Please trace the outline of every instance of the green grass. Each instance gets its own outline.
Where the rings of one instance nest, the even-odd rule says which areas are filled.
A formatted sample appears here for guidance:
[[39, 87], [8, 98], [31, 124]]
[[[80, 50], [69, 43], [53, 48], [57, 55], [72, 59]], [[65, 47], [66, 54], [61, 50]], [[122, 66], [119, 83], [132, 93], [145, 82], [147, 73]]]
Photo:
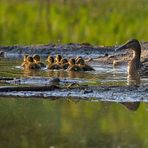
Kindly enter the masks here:
[[83, 42], [87, 42], [98, 45], [112, 45], [119, 44], [131, 38], [137, 38], [142, 41], [146, 41], [148, 32], [148, 21], [147, 17], [148, 11], [148, 1], [144, 0], [98, 0], [87, 0], [87, 2], [69, 1], [65, 3], [61, 2], [60, 0], [52, 1], [49, 3], [45, 0], [40, 3], [36, 0], [18, 0], [0, 0], [0, 45], [27, 44], [35, 44], [60, 43], [64, 43], [73, 42], [78, 43]]

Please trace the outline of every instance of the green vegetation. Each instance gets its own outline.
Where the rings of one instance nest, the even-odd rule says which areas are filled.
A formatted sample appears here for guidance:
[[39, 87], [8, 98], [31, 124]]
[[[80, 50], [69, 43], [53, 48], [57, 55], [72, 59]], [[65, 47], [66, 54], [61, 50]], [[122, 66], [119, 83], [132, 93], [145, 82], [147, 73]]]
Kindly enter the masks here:
[[0, 0], [0, 45], [27, 44], [42, 44], [53, 43], [84, 42], [88, 42], [93, 44], [114, 45], [125, 41], [132, 37], [137, 38], [142, 41], [147, 40], [148, 28], [147, 30], [148, 22], [147, 16], [148, 12], [148, 1], [144, 0], [84, 0], [80, 2], [78, 0], [74, 1], [54, 0], [14, 0]]

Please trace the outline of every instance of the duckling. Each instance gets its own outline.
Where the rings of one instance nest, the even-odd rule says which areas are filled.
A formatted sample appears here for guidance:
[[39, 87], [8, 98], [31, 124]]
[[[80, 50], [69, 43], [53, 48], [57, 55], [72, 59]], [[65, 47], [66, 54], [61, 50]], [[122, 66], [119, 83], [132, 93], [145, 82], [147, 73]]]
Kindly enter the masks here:
[[57, 54], [55, 59], [57, 64], [61, 64], [62, 57], [59, 53], [58, 56]]
[[68, 62], [69, 64], [68, 71], [82, 71], [84, 69], [80, 68], [77, 64], [76, 66], [76, 62], [75, 59], [71, 58], [71, 60], [70, 58]]
[[85, 63], [84, 59], [80, 58], [77, 60], [77, 62], [78, 66], [82, 68], [80, 69], [83, 69], [83, 71], [90, 71], [94, 70], [92, 67], [86, 64]]
[[4, 57], [5, 56], [5, 52], [4, 51], [0, 51], [0, 57]]
[[35, 63], [34, 62], [33, 57], [29, 56], [27, 58], [27, 66], [26, 64], [25, 68], [30, 69], [35, 69], [36, 70], [41, 68], [41, 66]]
[[130, 62], [129, 60], [128, 67], [128, 77], [131, 78], [129, 77], [135, 78], [140, 76], [138, 75], [148, 75], [148, 66], [147, 62], [146, 62], [141, 63], [140, 59], [141, 57], [141, 46], [138, 40], [136, 39], [132, 39], [130, 40], [123, 45], [115, 49], [116, 51], [122, 49], [128, 49], [128, 48], [132, 49], [134, 54], [133, 53], [133, 58], [132, 58]]
[[69, 65], [68, 60], [66, 58], [62, 58], [61, 62], [61, 66], [63, 69], [67, 69]]
[[58, 70], [63, 68], [59, 65], [60, 64], [54, 63], [54, 57], [50, 56], [48, 59], [48, 69], [57, 69]]
[[22, 62], [21, 67], [25, 67], [28, 63], [28, 60], [27, 59], [29, 55], [27, 54], [25, 54], [23, 58], [23, 64]]
[[83, 57], [81, 56], [77, 56], [75, 60], [76, 62], [77, 65], [77, 61], [81, 58]]
[[46, 65], [40, 61], [40, 56], [36, 54], [34, 56], [33, 54], [33, 59], [36, 64], [40, 65], [40, 67], [46, 67]]

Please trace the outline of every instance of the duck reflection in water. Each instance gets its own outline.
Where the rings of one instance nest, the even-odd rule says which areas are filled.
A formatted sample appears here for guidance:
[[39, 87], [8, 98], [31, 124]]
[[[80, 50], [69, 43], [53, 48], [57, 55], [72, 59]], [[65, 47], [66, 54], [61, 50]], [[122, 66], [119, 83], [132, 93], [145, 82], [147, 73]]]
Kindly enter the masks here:
[[[116, 52], [117, 50], [128, 49], [132, 49], [133, 51], [133, 57], [130, 62], [129, 60], [127, 72], [128, 72], [127, 80], [127, 84], [131, 86], [138, 86], [140, 85], [140, 81], [141, 77], [146, 76], [147, 78], [148, 74], [148, 60], [143, 60], [145, 61], [141, 62], [141, 46], [138, 40], [136, 39], [132, 39], [130, 40], [123, 45], [117, 48], [116, 47]], [[122, 106], [123, 105], [130, 110], [135, 111], [139, 108], [140, 104], [140, 102], [121, 102]]]
[[139, 106], [140, 108], [140, 102], [120, 102], [120, 104], [124, 105], [127, 109], [131, 111], [135, 111], [138, 110]]

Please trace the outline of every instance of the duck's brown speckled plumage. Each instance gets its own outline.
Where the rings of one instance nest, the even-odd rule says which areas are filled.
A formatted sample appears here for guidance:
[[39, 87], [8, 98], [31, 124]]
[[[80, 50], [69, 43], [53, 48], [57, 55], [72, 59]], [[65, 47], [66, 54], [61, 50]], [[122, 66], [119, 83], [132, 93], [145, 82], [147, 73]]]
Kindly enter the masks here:
[[144, 76], [142, 75], [146, 76], [147, 75], [148, 77], [148, 62], [142, 62], [140, 61], [141, 55], [141, 46], [138, 40], [134, 39], [129, 40], [128, 42], [121, 46], [117, 48], [116, 47], [116, 51], [122, 49], [127, 49], [129, 48], [133, 50], [133, 56], [132, 60], [128, 63], [128, 76], [133, 78], [136, 77], [134, 78], [141, 76], [139, 75]]

